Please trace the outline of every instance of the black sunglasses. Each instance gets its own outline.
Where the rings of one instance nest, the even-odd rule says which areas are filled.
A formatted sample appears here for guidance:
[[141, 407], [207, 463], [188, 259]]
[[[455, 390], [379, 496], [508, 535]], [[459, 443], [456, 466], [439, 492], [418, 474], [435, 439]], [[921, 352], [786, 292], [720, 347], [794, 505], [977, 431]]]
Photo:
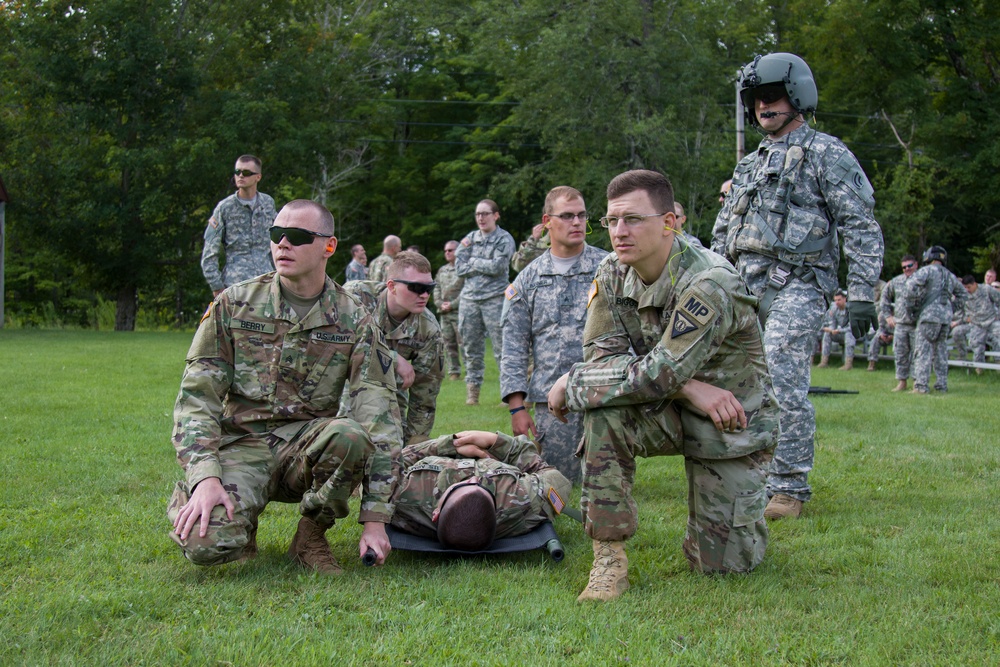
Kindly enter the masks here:
[[291, 245], [296, 246], [311, 244], [316, 237], [325, 238], [332, 238], [333, 234], [325, 234], [298, 228], [274, 226], [269, 228], [270, 240], [277, 245], [281, 242], [282, 237], [285, 237]]
[[436, 282], [426, 283], [417, 282], [398, 279], [393, 279], [394, 282], [406, 285], [409, 291], [418, 296], [424, 294], [431, 294], [436, 286]]
[[783, 83], [774, 83], [757, 87], [753, 91], [754, 98], [759, 100], [766, 104], [771, 104], [778, 101], [787, 96], [787, 91]]
[[904, 269], [908, 269], [914, 267], [915, 265], [915, 263], [905, 263], [907, 264], [902, 264], [902, 268]]
[[239, 176], [248, 177], [253, 175], [257, 175], [259, 173], [246, 169], [234, 169], [234, 176]]

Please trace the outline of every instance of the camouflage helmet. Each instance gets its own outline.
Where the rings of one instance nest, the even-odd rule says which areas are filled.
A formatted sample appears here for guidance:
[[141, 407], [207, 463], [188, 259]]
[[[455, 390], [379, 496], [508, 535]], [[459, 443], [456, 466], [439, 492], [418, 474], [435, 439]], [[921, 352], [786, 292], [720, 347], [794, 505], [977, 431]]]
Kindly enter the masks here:
[[759, 87], [782, 82], [791, 106], [801, 114], [815, 114], [818, 102], [818, 91], [811, 70], [804, 60], [796, 55], [788, 53], [773, 53], [762, 56], [758, 55], [741, 69], [738, 78], [740, 96], [743, 103], [746, 122], [752, 126], [760, 126], [756, 117], [753, 90]]
[[926, 249], [923, 255], [923, 262], [940, 261], [944, 264], [947, 260], [947, 252], [942, 246], [935, 245]]

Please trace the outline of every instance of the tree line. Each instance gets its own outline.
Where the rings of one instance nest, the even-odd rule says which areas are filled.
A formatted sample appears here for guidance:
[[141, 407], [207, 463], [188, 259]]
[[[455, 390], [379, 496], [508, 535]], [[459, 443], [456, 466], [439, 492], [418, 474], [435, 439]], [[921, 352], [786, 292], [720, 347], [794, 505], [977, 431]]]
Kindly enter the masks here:
[[[1000, 264], [1000, 123], [1000, 4], [981, 0], [511, 0], [413, 0], [409, 2], [286, 0], [217, 3], [206, 0], [103, 0], [99, 3], [39, 1], [0, 3], [3, 78], [0, 82], [0, 172], [12, 200], [7, 207], [6, 310], [28, 322], [48, 307], [74, 322], [100, 297], [116, 303], [115, 329], [132, 330], [140, 307], [160, 323], [185, 326], [196, 320], [211, 295], [198, 267], [204, 227], [215, 203], [233, 191], [230, 173], [236, 157], [249, 152], [263, 159], [262, 189], [280, 205], [300, 196], [324, 202], [335, 214], [341, 248], [329, 267], [340, 278], [352, 243], [363, 243], [373, 258], [386, 234], [396, 234], [440, 265], [444, 242], [472, 230], [474, 204], [486, 196], [501, 204], [501, 225], [521, 241], [539, 217], [543, 194], [554, 185], [570, 184], [584, 192], [595, 221], [603, 211], [605, 185], [626, 168], [650, 168], [668, 174], [689, 216], [689, 230], [707, 241], [718, 206], [716, 192], [735, 166], [735, 81], [737, 69], [758, 53], [789, 50], [807, 59], [818, 82], [820, 100], [815, 126], [842, 138], [861, 161], [876, 188], [876, 214], [886, 236], [885, 278], [897, 273], [900, 256], [937, 244], [949, 249], [951, 269], [961, 274]], [[591, 243], [607, 244], [597, 224]]]

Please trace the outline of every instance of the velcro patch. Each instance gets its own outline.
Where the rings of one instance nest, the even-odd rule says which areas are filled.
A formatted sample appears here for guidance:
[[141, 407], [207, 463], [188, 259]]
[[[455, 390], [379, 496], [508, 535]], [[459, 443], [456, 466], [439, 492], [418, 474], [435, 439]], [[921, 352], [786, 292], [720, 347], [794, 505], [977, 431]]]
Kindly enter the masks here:
[[552, 506], [556, 514], [561, 514], [565, 506], [563, 499], [559, 495], [557, 491], [553, 487], [549, 487], [546, 497]]
[[698, 329], [698, 325], [693, 322], [679, 312], [675, 312], [671, 329], [671, 339], [679, 337]]
[[209, 222], [213, 229], [218, 227], [218, 223], [214, 216], [211, 216]]
[[468, 237], [463, 238], [461, 242], [460, 242], [462, 246], [467, 247], [471, 246], [471, 239], [467, 236]]
[[509, 284], [505, 291], [505, 295], [507, 300], [512, 300], [518, 295], [518, 291], [516, 289], [513, 284]]
[[275, 325], [272, 323], [268, 323], [234, 319], [232, 321], [231, 328], [273, 334], [275, 330]]
[[381, 350], [376, 350], [376, 355], [382, 369], [383, 374], [388, 374], [389, 371], [392, 365], [392, 358]]
[[312, 332], [312, 339], [337, 344], [352, 344], [356, 341], [354, 335], [350, 334], [339, 334], [321, 331]]
[[591, 303], [598, 293], [598, 285], [597, 280], [593, 280], [592, 284], [588, 293], [587, 308], [589, 309]]
[[679, 304], [679, 310], [683, 311], [700, 325], [706, 325], [715, 315], [714, 310], [707, 305], [698, 297], [694, 295], [689, 295], [682, 304]]

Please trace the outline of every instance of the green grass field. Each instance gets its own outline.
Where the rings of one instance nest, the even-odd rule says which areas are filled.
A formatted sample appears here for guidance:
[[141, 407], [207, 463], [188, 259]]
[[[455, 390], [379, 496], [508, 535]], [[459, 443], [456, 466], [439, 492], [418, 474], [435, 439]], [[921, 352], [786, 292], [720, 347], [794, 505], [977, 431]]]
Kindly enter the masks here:
[[[487, 559], [444, 560], [395, 551], [383, 568], [364, 568], [355, 556], [360, 527], [351, 519], [330, 531], [333, 550], [348, 571], [340, 578], [322, 578], [293, 568], [284, 555], [298, 516], [293, 505], [272, 505], [260, 523], [260, 557], [246, 564], [201, 569], [186, 562], [167, 536], [166, 503], [173, 481], [181, 477], [169, 439], [172, 407], [190, 334], [0, 331], [0, 460], [5, 485], [0, 496], [0, 664], [7, 665], [557, 665], [995, 665], [1000, 663], [1000, 519], [996, 508], [1000, 487], [1000, 377], [952, 371], [948, 395], [893, 394], [892, 362], [882, 362], [877, 372], [816, 370], [812, 384], [861, 391], [857, 396], [818, 396], [817, 466], [811, 478], [815, 496], [800, 520], [773, 524], [768, 557], [753, 575], [722, 578], [690, 574], [680, 549], [687, 512], [682, 459], [664, 458], [641, 462], [636, 492], [642, 516], [638, 535], [629, 543], [631, 589], [616, 603], [581, 606], [574, 601], [589, 575], [590, 545], [577, 524], [562, 518], [557, 526], [568, 553], [564, 562], [554, 563], [542, 552]], [[463, 383], [445, 382], [434, 434], [470, 428], [510, 429], [492, 367], [479, 408], [465, 407]]]

